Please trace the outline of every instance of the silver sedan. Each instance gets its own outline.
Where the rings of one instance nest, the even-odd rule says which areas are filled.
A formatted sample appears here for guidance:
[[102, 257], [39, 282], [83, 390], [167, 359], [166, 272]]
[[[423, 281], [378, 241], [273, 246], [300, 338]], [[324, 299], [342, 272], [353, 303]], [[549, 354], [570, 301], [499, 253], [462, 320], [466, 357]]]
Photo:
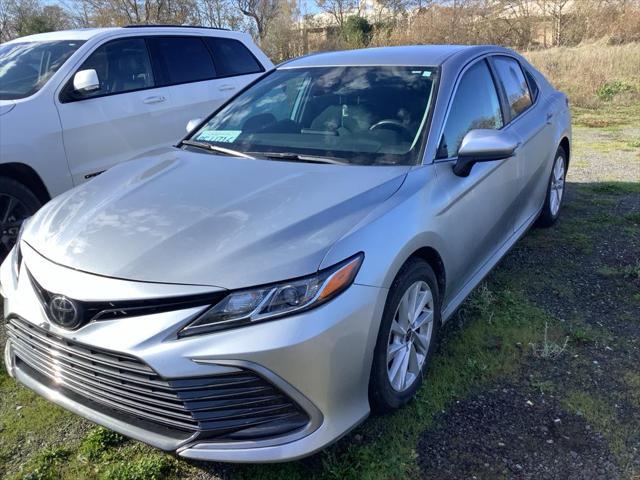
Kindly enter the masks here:
[[559, 216], [570, 155], [571, 131], [567, 99], [519, 54], [499, 47], [411, 46], [317, 54], [290, 61], [265, 74], [205, 120], [190, 122], [191, 132], [176, 147], [154, 151], [112, 169], [83, 185], [54, 199], [25, 223], [19, 242], [0, 269], [8, 341], [4, 361], [12, 377], [56, 403], [116, 431], [188, 458], [237, 462], [287, 461], [313, 453], [345, 434], [374, 411], [392, 411], [409, 401], [420, 386], [443, 323], [531, 225], [551, 226]]

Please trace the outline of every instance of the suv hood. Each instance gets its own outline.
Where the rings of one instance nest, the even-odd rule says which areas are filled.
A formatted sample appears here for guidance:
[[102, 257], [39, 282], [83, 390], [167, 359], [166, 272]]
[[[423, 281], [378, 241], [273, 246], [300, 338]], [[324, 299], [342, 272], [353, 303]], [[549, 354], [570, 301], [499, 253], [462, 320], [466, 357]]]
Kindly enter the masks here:
[[257, 160], [212, 155], [172, 148], [155, 151], [133, 161], [120, 164], [87, 183], [56, 198], [43, 207], [26, 226], [22, 239], [49, 260], [68, 267], [105, 276], [142, 281], [215, 286], [234, 289], [289, 279], [315, 272], [330, 247], [359, 221], [376, 205], [388, 198], [400, 187], [410, 166], [350, 166]]

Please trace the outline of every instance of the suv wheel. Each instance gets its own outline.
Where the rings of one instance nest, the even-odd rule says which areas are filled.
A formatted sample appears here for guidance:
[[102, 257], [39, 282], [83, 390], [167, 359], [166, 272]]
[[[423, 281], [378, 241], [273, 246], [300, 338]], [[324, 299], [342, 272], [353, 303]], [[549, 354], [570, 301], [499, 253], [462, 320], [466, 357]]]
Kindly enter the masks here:
[[41, 203], [34, 193], [22, 184], [9, 177], [0, 177], [0, 262], [4, 259], [14, 245], [21, 226], [23, 221], [35, 213], [40, 208]]
[[381, 412], [394, 410], [408, 402], [413, 396], [421, 384], [423, 373], [435, 347], [441, 321], [440, 300], [436, 277], [428, 263], [420, 259], [411, 259], [400, 271], [389, 292], [374, 353], [369, 393], [372, 409]]
[[566, 171], [567, 161], [566, 154], [563, 148], [559, 147], [556, 153], [554, 163], [550, 177], [544, 205], [537, 222], [538, 226], [545, 227], [550, 227], [556, 222], [559, 216], [563, 198], [564, 198]]

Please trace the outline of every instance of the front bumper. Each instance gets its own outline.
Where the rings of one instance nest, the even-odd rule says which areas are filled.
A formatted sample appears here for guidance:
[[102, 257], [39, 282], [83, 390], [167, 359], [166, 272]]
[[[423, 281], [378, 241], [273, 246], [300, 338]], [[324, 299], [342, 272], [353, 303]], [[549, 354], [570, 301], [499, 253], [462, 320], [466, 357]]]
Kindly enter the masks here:
[[[5, 355], [7, 368], [14, 378], [54, 402], [82, 416], [128, 436], [191, 459], [237, 462], [267, 462], [291, 460], [311, 454], [345, 434], [369, 414], [368, 384], [373, 352], [386, 291], [368, 286], [354, 285], [334, 300], [316, 309], [301, 314], [247, 327], [177, 340], [176, 331], [202, 309], [194, 308], [116, 320], [96, 321], [74, 331], [66, 331], [49, 322], [26, 275], [21, 274], [17, 283], [13, 284], [6, 261], [0, 273], [5, 298], [5, 319], [20, 318], [39, 328], [45, 328], [53, 334], [89, 347], [120, 353], [140, 360], [164, 380], [171, 381], [231, 374], [240, 371], [251, 372], [279, 391], [308, 416], [308, 422], [301, 428], [271, 437], [210, 439], [187, 435], [179, 438], [117, 414], [116, 410], [99, 408], [81, 395], [69, 391], [61, 384], [47, 382], [30, 367], [10, 339]], [[92, 292], [98, 292], [106, 299], [120, 298], [128, 292], [139, 297], [153, 286], [89, 275], [52, 264], [27, 247], [24, 251], [24, 263], [44, 287], [81, 300]], [[157, 287], [167, 296], [167, 285]]]

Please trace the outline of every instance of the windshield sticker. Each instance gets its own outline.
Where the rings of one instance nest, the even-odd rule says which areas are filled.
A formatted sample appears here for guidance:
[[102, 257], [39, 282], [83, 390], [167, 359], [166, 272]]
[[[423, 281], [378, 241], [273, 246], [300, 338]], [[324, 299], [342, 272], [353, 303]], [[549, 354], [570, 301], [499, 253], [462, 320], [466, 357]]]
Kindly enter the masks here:
[[243, 131], [237, 130], [205, 130], [199, 134], [196, 138], [196, 140], [209, 142], [230, 143], [234, 142], [237, 138]]

